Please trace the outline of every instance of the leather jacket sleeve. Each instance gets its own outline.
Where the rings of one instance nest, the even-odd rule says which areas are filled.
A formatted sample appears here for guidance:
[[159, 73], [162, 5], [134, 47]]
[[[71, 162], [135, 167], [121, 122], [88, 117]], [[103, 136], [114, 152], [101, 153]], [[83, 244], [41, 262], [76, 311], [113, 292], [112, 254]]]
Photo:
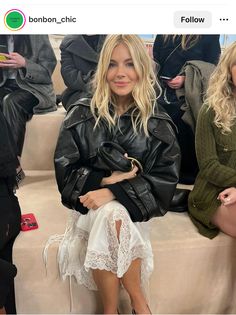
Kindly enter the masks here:
[[58, 188], [61, 194], [62, 202], [66, 207], [73, 209], [82, 213], [85, 214], [89, 211], [80, 202], [78, 197], [88, 192], [88, 191], [95, 190], [100, 188], [100, 182], [104, 176], [104, 172], [100, 171], [95, 171], [88, 167], [82, 165], [80, 159], [80, 155], [78, 147], [75, 140], [73, 136], [73, 130], [65, 128], [65, 122], [61, 128], [60, 134], [58, 140], [54, 158], [55, 163], [56, 181], [57, 179]]
[[[151, 136], [155, 138], [152, 142], [153, 146], [150, 150], [150, 154], [144, 165], [143, 164], [144, 171], [134, 178], [117, 183], [113, 185], [105, 186], [112, 191], [118, 201], [126, 207], [131, 217], [132, 221], [147, 221], [153, 217], [162, 216], [168, 211], [178, 180], [180, 164], [180, 150], [173, 130], [170, 124], [164, 121], [156, 128], [150, 128]], [[164, 134], [163, 139], [159, 138]]]

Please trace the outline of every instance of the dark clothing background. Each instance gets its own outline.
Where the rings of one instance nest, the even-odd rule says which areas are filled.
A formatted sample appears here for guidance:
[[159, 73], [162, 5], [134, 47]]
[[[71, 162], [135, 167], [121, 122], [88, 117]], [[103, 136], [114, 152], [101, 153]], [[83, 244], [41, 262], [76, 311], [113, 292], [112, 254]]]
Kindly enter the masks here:
[[16, 313], [15, 305], [14, 286], [14, 278], [16, 274], [16, 268], [12, 263], [12, 249], [14, 241], [20, 230], [20, 225], [21, 213], [17, 198], [14, 194], [16, 169], [18, 165], [18, 160], [16, 156], [16, 148], [7, 121], [0, 110], [0, 135], [1, 133], [0, 142], [0, 308], [5, 307], [7, 313], [12, 314]]
[[7, 313], [12, 314], [16, 313], [15, 301], [14, 294], [14, 284], [13, 280], [16, 275], [17, 271], [16, 267], [12, 264], [5, 260], [0, 258], [0, 277], [1, 281], [0, 286], [0, 309], [4, 307], [5, 308]]
[[62, 99], [62, 103], [66, 110], [74, 103], [80, 99], [89, 95], [91, 88], [90, 84], [92, 76], [95, 72], [99, 58], [99, 54], [106, 36], [106, 35], [69, 35], [65, 36], [60, 46], [61, 54], [61, 73], [65, 84], [68, 88], [63, 92]]
[[164, 43], [164, 35], [157, 35], [154, 42], [153, 51], [154, 60], [160, 65], [159, 75], [173, 78], [179, 73], [186, 61], [193, 60], [200, 60], [215, 64], [217, 64], [221, 52], [219, 40], [219, 35], [201, 35], [201, 36], [194, 46], [187, 50], [183, 50], [180, 45], [171, 56], [165, 64], [163, 64], [168, 55], [180, 44], [181, 40], [180, 36], [176, 37], [174, 41], [170, 38]]
[[[180, 72], [186, 62], [192, 60], [199, 60], [215, 64], [217, 64], [221, 50], [219, 40], [219, 35], [201, 35], [195, 45], [187, 50], [183, 50], [180, 44], [181, 40], [181, 36], [177, 36], [173, 41], [172, 35], [165, 43], [163, 35], [157, 35], [155, 39], [153, 50], [154, 61], [157, 62], [159, 66], [158, 76], [163, 89], [159, 102], [171, 117], [178, 129], [177, 138], [180, 146], [182, 159], [181, 163], [180, 182], [186, 184], [193, 184], [198, 171], [198, 167], [195, 150], [195, 138], [190, 126], [183, 122], [182, 117], [184, 113], [181, 109], [181, 106], [185, 100], [180, 101], [176, 95], [176, 90], [171, 88], [166, 84], [166, 80], [160, 78], [162, 76], [172, 78], [176, 77]], [[174, 49], [179, 45], [179, 46], [175, 51]]]
[[21, 213], [20, 208], [17, 197], [13, 194], [13, 190], [11, 186], [7, 183], [7, 180], [0, 179], [0, 214], [1, 218], [0, 227], [0, 308], [4, 306], [8, 314], [15, 314], [16, 312], [15, 302], [14, 283], [14, 278], [16, 274], [16, 267], [12, 263], [12, 250], [14, 241], [20, 230], [20, 225]]
[[27, 91], [20, 88], [17, 84], [15, 80], [6, 80], [4, 87], [0, 87], [0, 108], [8, 122], [11, 127], [12, 134], [15, 142], [17, 146], [17, 155], [21, 157], [24, 141], [26, 126], [26, 122], [32, 118], [33, 114], [33, 108], [38, 104], [38, 100], [34, 95]]
[[13, 185], [16, 183], [14, 181], [16, 173], [16, 168], [19, 164], [19, 162], [16, 156], [16, 146], [11, 133], [10, 128], [2, 112], [0, 110], [0, 178], [5, 178], [12, 179]]

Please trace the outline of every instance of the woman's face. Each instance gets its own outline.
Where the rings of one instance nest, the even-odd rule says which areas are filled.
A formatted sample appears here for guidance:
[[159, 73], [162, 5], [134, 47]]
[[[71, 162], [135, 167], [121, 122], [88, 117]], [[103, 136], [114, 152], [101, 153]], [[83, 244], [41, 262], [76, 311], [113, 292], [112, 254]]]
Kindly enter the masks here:
[[233, 65], [231, 70], [232, 80], [235, 88], [236, 86], [236, 63], [235, 65]]
[[110, 62], [107, 74], [107, 81], [112, 92], [120, 98], [120, 100], [124, 100], [127, 98], [129, 98], [135, 86], [138, 81], [138, 76], [134, 67], [133, 61], [130, 54], [129, 50], [126, 45], [121, 43], [115, 47], [112, 53]]

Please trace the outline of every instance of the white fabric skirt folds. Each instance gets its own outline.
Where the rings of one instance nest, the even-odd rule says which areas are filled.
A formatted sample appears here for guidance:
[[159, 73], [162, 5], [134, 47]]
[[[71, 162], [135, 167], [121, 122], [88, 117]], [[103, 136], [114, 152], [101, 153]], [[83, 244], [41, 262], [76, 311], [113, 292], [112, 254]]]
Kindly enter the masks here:
[[[149, 234], [150, 227], [149, 222], [133, 223], [125, 207], [116, 201], [112, 201], [96, 210], [89, 210], [88, 214], [82, 215], [75, 211], [70, 211], [66, 231], [59, 247], [58, 258], [60, 273], [63, 279], [67, 276], [74, 276], [79, 284], [83, 284], [88, 288], [92, 290], [98, 290], [92, 276], [92, 269], [108, 270], [115, 274], [121, 279], [128, 269], [132, 261], [137, 258], [141, 258], [141, 277], [143, 286], [148, 279], [153, 269], [153, 257]], [[121, 220], [121, 225], [119, 238], [117, 237], [116, 222]]]

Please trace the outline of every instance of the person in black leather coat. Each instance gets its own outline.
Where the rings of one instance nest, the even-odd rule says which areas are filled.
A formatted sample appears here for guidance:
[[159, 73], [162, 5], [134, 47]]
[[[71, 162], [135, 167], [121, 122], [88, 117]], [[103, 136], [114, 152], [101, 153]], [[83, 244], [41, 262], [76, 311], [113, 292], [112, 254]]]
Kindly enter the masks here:
[[0, 135], [1, 133], [0, 142], [0, 314], [8, 313], [9, 314], [16, 314], [14, 288], [14, 278], [17, 272], [16, 266], [12, 263], [12, 250], [14, 241], [20, 230], [20, 226], [21, 210], [17, 198], [14, 194], [14, 188], [16, 184], [16, 168], [19, 163], [16, 154], [17, 150], [9, 127], [2, 112], [0, 110]]
[[99, 54], [106, 36], [107, 35], [68, 35], [64, 37], [64, 38], [60, 46], [61, 54], [61, 73], [65, 84], [67, 88], [62, 95], [62, 104], [67, 111], [71, 104], [75, 103], [79, 99], [86, 96], [91, 93], [91, 87], [90, 82], [92, 77], [95, 72], [99, 58]]
[[[152, 269], [152, 254], [149, 236], [149, 220], [154, 217], [164, 215], [167, 211], [175, 190], [178, 179], [180, 160], [180, 153], [172, 122], [167, 114], [160, 111], [156, 103], [155, 85], [159, 88], [152, 66], [152, 62], [141, 39], [134, 35], [109, 35], [106, 40], [102, 49], [95, 78], [93, 99], [81, 99], [70, 111], [65, 119], [60, 132], [55, 154], [55, 167], [58, 186], [61, 193], [63, 204], [74, 210], [66, 233], [59, 250], [59, 262], [62, 275], [74, 275], [79, 283], [82, 283], [91, 289], [96, 289], [100, 292], [105, 314], [117, 313], [118, 293], [120, 280], [130, 296], [132, 306], [138, 314], [151, 314], [143, 291], [141, 278], [146, 280]], [[129, 158], [134, 158], [129, 169], [122, 171], [121, 166], [129, 162]]]

